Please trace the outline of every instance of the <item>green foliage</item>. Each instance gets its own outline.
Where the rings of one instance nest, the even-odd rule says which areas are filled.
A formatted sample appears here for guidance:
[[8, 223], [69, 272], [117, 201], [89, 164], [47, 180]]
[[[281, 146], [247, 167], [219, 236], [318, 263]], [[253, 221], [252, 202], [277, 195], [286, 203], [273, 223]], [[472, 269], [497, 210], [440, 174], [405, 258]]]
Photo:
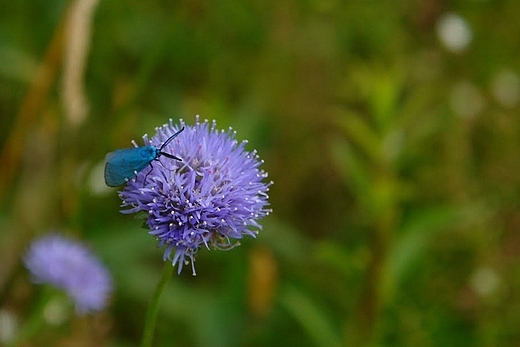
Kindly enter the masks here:
[[[197, 276], [175, 275], [161, 301], [155, 346], [514, 346], [520, 345], [520, 246], [520, 66], [518, 62], [520, 4], [516, 1], [401, 2], [367, 1], [184, 1], [100, 1], [92, 14], [85, 65], [80, 67], [80, 83], [88, 106], [85, 121], [75, 122], [68, 107], [71, 97], [62, 89], [66, 73], [67, 12], [75, 3], [27, 1], [3, 2], [0, 17], [0, 204], [0, 307], [23, 323], [34, 307], [36, 292], [19, 260], [31, 238], [54, 228], [86, 240], [110, 268], [117, 286], [109, 311], [65, 328], [53, 326], [31, 345], [58, 345], [57, 341], [88, 345], [137, 346], [141, 338], [145, 312], [162, 267], [162, 253], [136, 219], [119, 214], [116, 192], [103, 187], [102, 168], [105, 152], [124, 147], [173, 117], [193, 122], [195, 114], [236, 130], [239, 139], [249, 139], [248, 150], [257, 149], [274, 184], [270, 192], [273, 214], [263, 221], [264, 231], [229, 252], [201, 251], [197, 256]], [[450, 50], [438, 35], [441, 18], [451, 12], [461, 17], [473, 33], [468, 46], [458, 51]]]

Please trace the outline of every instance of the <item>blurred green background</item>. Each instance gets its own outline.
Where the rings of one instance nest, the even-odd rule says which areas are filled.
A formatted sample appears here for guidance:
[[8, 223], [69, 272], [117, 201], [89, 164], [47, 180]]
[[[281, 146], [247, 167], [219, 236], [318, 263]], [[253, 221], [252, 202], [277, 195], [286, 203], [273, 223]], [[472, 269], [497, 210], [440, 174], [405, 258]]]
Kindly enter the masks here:
[[162, 300], [155, 346], [520, 346], [520, 2], [514, 0], [450, 1], [386, 1], [296, 0], [194, 1], [0, 0], [0, 339], [13, 333], [29, 319], [39, 293], [20, 260], [31, 239], [55, 229], [87, 241], [111, 271], [117, 285], [110, 308], [101, 314], [50, 324], [24, 346], [138, 346], [148, 302], [162, 268], [162, 252], [134, 217], [120, 214], [117, 191], [104, 187], [102, 172], [105, 153], [128, 146], [133, 138], [142, 145], [141, 136], [173, 118], [193, 123], [197, 113], [204, 119], [216, 119], [220, 128], [234, 127], [240, 140], [249, 139], [248, 150], [257, 149], [274, 184], [269, 195], [273, 213], [261, 222], [264, 227], [257, 239], [244, 239], [242, 246], [227, 252], [201, 250], [197, 258], [197, 277], [187, 271], [175, 277]]

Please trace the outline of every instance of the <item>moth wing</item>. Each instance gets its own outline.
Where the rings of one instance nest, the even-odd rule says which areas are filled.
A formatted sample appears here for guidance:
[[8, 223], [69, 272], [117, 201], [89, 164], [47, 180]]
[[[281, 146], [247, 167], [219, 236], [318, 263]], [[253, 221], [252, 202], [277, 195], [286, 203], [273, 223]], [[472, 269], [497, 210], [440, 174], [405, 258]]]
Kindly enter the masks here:
[[145, 168], [151, 161], [147, 158], [143, 158], [140, 153], [141, 148], [129, 148], [127, 149], [122, 149], [111, 152], [107, 154], [104, 176], [106, 185], [112, 187], [120, 186], [127, 182], [130, 179], [135, 176], [135, 172], [138, 172]]

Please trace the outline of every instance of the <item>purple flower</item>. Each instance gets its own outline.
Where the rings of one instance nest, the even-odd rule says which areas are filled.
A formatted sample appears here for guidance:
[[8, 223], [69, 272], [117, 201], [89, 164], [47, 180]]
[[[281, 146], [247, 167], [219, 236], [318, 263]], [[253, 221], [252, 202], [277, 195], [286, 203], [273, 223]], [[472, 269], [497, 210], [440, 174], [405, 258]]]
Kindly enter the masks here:
[[74, 300], [77, 314], [84, 314], [88, 312], [103, 310], [107, 305], [109, 295], [113, 288], [112, 280], [109, 273], [101, 263], [84, 245], [57, 234], [51, 234], [36, 240], [31, 244], [24, 258], [25, 265], [32, 274], [34, 282], [41, 284], [49, 284], [66, 292]]
[[[238, 142], [235, 138], [235, 133], [231, 128], [227, 131], [217, 131], [215, 120], [210, 124], [207, 120], [200, 124], [198, 115], [194, 126], [186, 125], [182, 119], [179, 125], [174, 125], [172, 119], [168, 124], [156, 129], [156, 135], [149, 140], [146, 134], [143, 138], [146, 145], [152, 145], [159, 148], [166, 139], [183, 127], [186, 129], [162, 150], [182, 159], [178, 161], [161, 156], [157, 162], [153, 162], [152, 168], [145, 168], [129, 181], [119, 195], [122, 200], [122, 213], [133, 213], [142, 211], [146, 213], [146, 223], [150, 230], [150, 234], [156, 238], [160, 247], [165, 246], [163, 259], [172, 261], [173, 265], [177, 264], [179, 274], [184, 264], [191, 262], [193, 274], [195, 275], [194, 257], [200, 247], [224, 250], [232, 248], [239, 243], [233, 241], [241, 238], [245, 235], [255, 237], [260, 226], [257, 221], [269, 214], [267, 192], [272, 182], [263, 183], [268, 174], [259, 168], [262, 162], [255, 151], [249, 152], [245, 150], [246, 141]], [[170, 256], [174, 250], [173, 260]]]

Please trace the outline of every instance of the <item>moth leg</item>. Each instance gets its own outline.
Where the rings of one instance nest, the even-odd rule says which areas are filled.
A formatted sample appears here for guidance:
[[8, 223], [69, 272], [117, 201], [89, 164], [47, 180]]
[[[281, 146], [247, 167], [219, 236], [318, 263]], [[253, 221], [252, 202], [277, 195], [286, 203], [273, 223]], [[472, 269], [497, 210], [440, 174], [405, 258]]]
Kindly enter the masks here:
[[146, 183], [146, 180], [149, 174], [152, 172], [153, 168], [152, 162], [149, 163], [150, 169], [146, 175], [145, 176], [143, 181], [143, 185], [147, 184]]

